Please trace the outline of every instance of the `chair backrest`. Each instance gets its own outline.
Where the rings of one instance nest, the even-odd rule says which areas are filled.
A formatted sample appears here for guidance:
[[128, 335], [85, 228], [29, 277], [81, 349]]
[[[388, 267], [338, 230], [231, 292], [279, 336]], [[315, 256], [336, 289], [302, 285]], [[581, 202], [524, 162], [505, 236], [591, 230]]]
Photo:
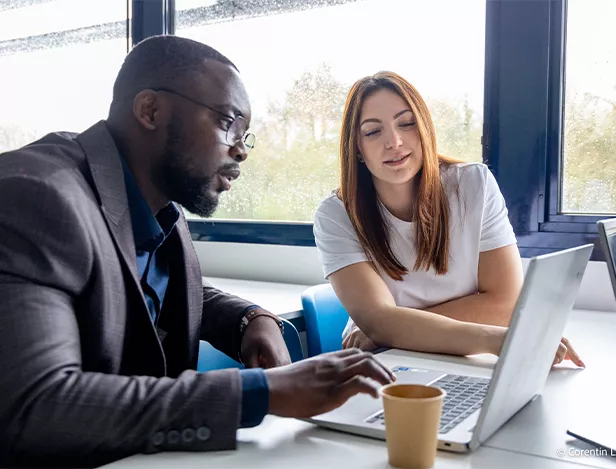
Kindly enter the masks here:
[[306, 335], [308, 356], [314, 356], [319, 354], [342, 349], [342, 333], [349, 318], [348, 314], [340, 302], [329, 283], [311, 287], [304, 291], [302, 295], [303, 312], [306, 325]]
[[292, 362], [303, 360], [305, 358], [299, 333], [293, 324], [289, 321], [283, 318], [281, 318], [284, 325], [283, 337], [289, 353]]
[[[200, 341], [197, 371], [202, 372], [228, 368], [245, 368], [242, 364], [213, 347], [209, 342], [204, 341]], [[284, 332], [283, 337], [287, 346], [292, 362], [298, 361], [304, 358], [300, 337], [298, 332], [291, 322], [281, 318], [284, 325]]]

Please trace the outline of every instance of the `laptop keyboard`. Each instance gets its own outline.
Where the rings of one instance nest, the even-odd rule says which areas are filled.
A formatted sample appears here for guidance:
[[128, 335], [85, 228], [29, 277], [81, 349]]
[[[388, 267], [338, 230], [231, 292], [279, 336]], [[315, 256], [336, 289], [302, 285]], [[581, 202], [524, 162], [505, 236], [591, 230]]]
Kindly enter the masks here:
[[[439, 434], [444, 434], [448, 432], [482, 406], [490, 381], [491, 380], [487, 379], [456, 375], [447, 375], [432, 384], [445, 390], [446, 394], [443, 404], [439, 429]], [[382, 410], [366, 418], [365, 423], [374, 423], [384, 425], [384, 412]]]

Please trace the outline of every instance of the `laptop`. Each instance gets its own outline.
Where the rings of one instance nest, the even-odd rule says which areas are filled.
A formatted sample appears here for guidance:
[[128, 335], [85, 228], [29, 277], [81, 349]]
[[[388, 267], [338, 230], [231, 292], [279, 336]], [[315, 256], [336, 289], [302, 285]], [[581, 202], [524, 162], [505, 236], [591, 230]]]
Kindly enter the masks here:
[[600, 244], [605, 257], [613, 290], [616, 297], [616, 218], [603, 220], [597, 222]]
[[[402, 357], [393, 369], [399, 383], [412, 383], [438, 386], [446, 391], [440, 423], [438, 449], [469, 453], [477, 448], [542, 390], [550, 370], [585, 270], [594, 246], [590, 244], [532, 258], [529, 264], [522, 289], [513, 313], [509, 330], [502, 346], [500, 356], [490, 379], [445, 373], [437, 370], [413, 367], [411, 358], [406, 364]], [[384, 440], [385, 430], [382, 402], [367, 395], [357, 395], [348, 400], [344, 405], [332, 411], [306, 420], [321, 426], [332, 429]]]
[[[567, 434], [596, 447], [602, 451], [595, 454], [602, 455], [616, 457], [616, 434], [614, 431], [613, 425], [616, 415], [616, 411], [608, 404], [600, 418], [595, 414], [589, 413], [586, 418], [581, 417], [577, 421], [570, 424], [567, 430]], [[597, 222], [600, 243], [606, 262], [613, 291], [616, 298], [616, 218], [601, 220]]]

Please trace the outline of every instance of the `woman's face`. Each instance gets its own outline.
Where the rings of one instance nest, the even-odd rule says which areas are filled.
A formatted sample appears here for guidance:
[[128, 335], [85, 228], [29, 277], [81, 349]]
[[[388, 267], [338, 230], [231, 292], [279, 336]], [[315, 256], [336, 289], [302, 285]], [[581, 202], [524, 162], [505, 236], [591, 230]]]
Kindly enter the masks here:
[[373, 177], [375, 186], [394, 184], [408, 184], [423, 166], [423, 159], [421, 143], [415, 117], [406, 101], [391, 89], [381, 89], [368, 97], [364, 102], [361, 110], [358, 142], [360, 154]]

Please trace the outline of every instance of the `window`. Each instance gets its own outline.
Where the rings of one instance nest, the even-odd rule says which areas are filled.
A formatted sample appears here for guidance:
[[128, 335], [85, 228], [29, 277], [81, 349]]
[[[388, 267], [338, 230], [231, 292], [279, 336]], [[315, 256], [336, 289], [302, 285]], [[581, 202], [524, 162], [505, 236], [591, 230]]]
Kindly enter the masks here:
[[590, 213], [601, 214], [616, 212], [616, 31], [613, 26], [613, 21], [616, 16], [616, 2], [609, 0], [569, 0], [567, 15], [565, 110], [561, 207], [562, 213]]
[[0, 3], [0, 100], [0, 152], [14, 149], [53, 131], [82, 131], [97, 121], [106, 118], [114, 79], [127, 52], [127, 0], [5, 0]]
[[358, 78], [385, 69], [397, 72], [414, 84], [426, 99], [435, 121], [440, 153], [480, 162], [482, 156], [481, 139], [483, 116], [484, 52], [486, 1], [482, 0], [349, 0], [291, 1], [269, 0], [240, 2], [193, 0], [176, 0], [176, 34], [206, 43], [226, 55], [238, 66], [248, 89], [253, 108], [252, 130], [257, 136], [257, 145], [243, 166], [243, 176], [223, 198], [215, 217], [231, 219], [260, 220], [311, 221], [318, 204], [338, 183], [338, 133], [345, 98], [350, 85]]

